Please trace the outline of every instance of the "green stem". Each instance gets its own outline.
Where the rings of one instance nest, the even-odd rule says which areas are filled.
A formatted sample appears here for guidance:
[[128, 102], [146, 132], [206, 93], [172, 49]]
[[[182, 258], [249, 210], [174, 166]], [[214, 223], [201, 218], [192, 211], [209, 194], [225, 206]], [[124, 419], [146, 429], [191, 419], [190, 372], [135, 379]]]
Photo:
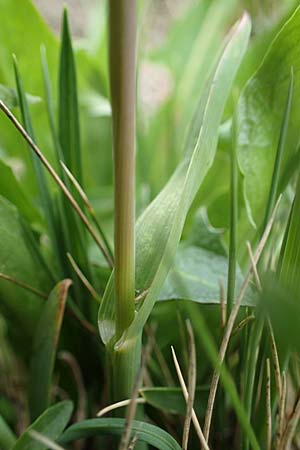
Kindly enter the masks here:
[[112, 111], [115, 197], [115, 287], [116, 309], [116, 325], [117, 339], [121, 336], [131, 323], [134, 317], [135, 273], [135, 234], [134, 230], [135, 222], [135, 125], [136, 101], [136, 0], [109, 0], [109, 50], [110, 84]]
[[113, 401], [117, 401], [132, 397], [131, 396], [133, 387], [137, 372], [140, 366], [141, 354], [141, 335], [132, 339], [126, 341], [119, 346], [115, 345], [111, 350], [110, 353], [112, 368], [112, 391]]
[[236, 142], [235, 117], [233, 117], [232, 134], [233, 137], [232, 142], [232, 148], [230, 157], [231, 159], [231, 169], [230, 192], [230, 227], [229, 250], [228, 270], [227, 291], [227, 305], [228, 317], [230, 314], [233, 306], [235, 293], [235, 287], [237, 259], [237, 225], [238, 203], [238, 167], [236, 151]]

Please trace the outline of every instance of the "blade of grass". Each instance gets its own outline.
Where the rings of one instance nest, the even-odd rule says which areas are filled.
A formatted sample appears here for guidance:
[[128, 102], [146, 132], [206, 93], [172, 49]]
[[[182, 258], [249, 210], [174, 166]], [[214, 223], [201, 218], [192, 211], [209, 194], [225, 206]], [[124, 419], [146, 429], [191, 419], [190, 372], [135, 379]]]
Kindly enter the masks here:
[[52, 380], [56, 351], [66, 303], [69, 288], [71, 284], [71, 280], [64, 280], [56, 286], [50, 295], [48, 300], [45, 305], [37, 326], [34, 340], [31, 360], [29, 394], [29, 403], [31, 418], [35, 419], [50, 405]]
[[34, 430], [32, 430], [28, 433], [30, 437], [31, 437], [36, 441], [44, 445], [45, 446], [47, 446], [47, 449], [54, 450], [66, 450], [62, 447], [60, 446], [50, 439], [42, 434]]
[[[246, 275], [238, 296], [228, 320], [219, 352], [219, 364], [222, 364], [224, 360], [231, 335], [233, 328], [240, 306], [243, 297], [245, 293], [251, 277], [252, 269], [251, 265]], [[205, 420], [204, 433], [206, 440], [208, 440], [215, 399], [220, 376], [219, 371], [215, 370], [212, 380], [209, 396]], [[281, 197], [279, 197], [276, 206], [256, 250], [254, 257], [255, 265], [258, 262], [263, 250], [272, 228], [273, 223], [275, 219]]]
[[271, 402], [271, 380], [270, 365], [270, 361], [268, 358], [266, 361], [266, 450], [271, 450], [272, 442], [272, 421]]
[[[290, 80], [287, 96], [284, 114], [283, 114], [280, 133], [274, 165], [273, 169], [272, 178], [267, 205], [263, 225], [266, 227], [278, 195], [278, 189], [281, 164], [283, 153], [285, 147], [290, 115], [293, 92], [293, 69], [291, 69]], [[255, 323], [253, 332], [250, 338], [248, 348], [249, 361], [247, 365], [248, 369], [247, 374], [245, 393], [245, 400], [249, 418], [251, 416], [255, 378], [257, 359], [259, 349], [259, 345], [264, 325], [264, 318], [259, 318]], [[245, 450], [248, 450], [249, 446], [249, 442], [246, 437], [246, 440], [244, 444]], [[254, 269], [254, 275], [258, 272]], [[255, 263], [253, 267], [257, 267]]]
[[11, 112], [1, 100], [0, 103], [0, 108], [27, 142], [31, 148], [38, 157], [42, 163], [46, 168], [56, 183], [62, 191], [83, 223], [98, 246], [102, 252], [109, 266], [112, 267], [113, 264], [108, 255], [106, 251], [94, 230], [91, 226], [87, 218], [74, 198], [48, 161], [26, 131]]
[[[44, 171], [39, 162], [37, 155], [31, 153], [33, 165], [40, 197], [40, 202], [48, 225], [50, 237], [56, 252], [59, 256], [60, 253], [59, 244], [57, 240], [57, 228], [53, 205]], [[17, 61], [15, 55], [13, 59], [13, 64], [16, 83], [18, 96], [24, 127], [33, 142], [35, 142], [35, 138], [33, 129], [28, 105], [20, 73], [19, 73]]]
[[67, 176], [74, 186], [80, 196], [90, 215], [92, 220], [98, 231], [109, 255], [112, 261], [113, 261], [113, 253], [111, 249], [110, 245], [100, 224], [96, 216], [96, 214], [86, 194], [74, 176], [71, 172], [63, 162], [64, 161], [60, 161], [60, 163], [63, 169]]
[[[188, 392], [178, 361], [175, 351], [173, 347], [171, 347], [172, 355], [175, 367], [177, 374], [181, 387], [186, 403], [188, 403]], [[202, 431], [201, 427], [196, 414], [193, 408], [192, 409], [192, 419], [197, 435], [199, 439], [200, 443], [204, 450], [209, 450], [209, 447], [207, 442]]]
[[41, 46], [41, 61], [42, 69], [44, 84], [45, 98], [48, 117], [49, 124], [53, 143], [56, 154], [57, 162], [63, 160], [64, 156], [61, 148], [56, 129], [53, 97], [49, 70], [45, 46]]
[[264, 230], [266, 226], [272, 211], [273, 211], [278, 195], [278, 189], [282, 158], [286, 142], [288, 128], [291, 110], [293, 94], [294, 74], [293, 67], [291, 67], [289, 88], [284, 112], [281, 126], [279, 140], [272, 174], [271, 183], [267, 205], [263, 226]]
[[97, 292], [76, 263], [74, 259], [70, 253], [67, 253], [67, 256], [73, 269], [83, 284], [87, 289], [90, 293], [93, 299], [97, 301], [100, 305], [101, 299]]
[[47, 299], [48, 297], [48, 295], [27, 284], [12, 277], [3, 273], [0, 273], [0, 278], [7, 281], [12, 283], [25, 289], [31, 292], [35, 295], [42, 298]]
[[77, 88], [76, 71], [71, 38], [69, 26], [67, 9], [65, 8], [63, 14], [60, 60], [59, 75], [59, 116], [58, 120], [59, 126], [59, 139], [61, 148], [63, 152], [66, 163], [81, 185], [83, 186], [80, 142], [79, 120], [78, 107]]
[[37, 444], [29, 433], [33, 430], [43, 434], [46, 437], [52, 440], [56, 440], [61, 434], [71, 417], [73, 407], [71, 401], [63, 401], [49, 408], [31, 424], [19, 438], [14, 446], [11, 450], [21, 450], [33, 448], [36, 450], [46, 450], [48, 445], [41, 444]]
[[189, 359], [188, 382], [188, 399], [183, 433], [182, 444], [182, 449], [187, 450], [188, 446], [189, 434], [190, 430], [190, 426], [192, 418], [194, 401], [195, 400], [196, 384], [196, 352], [194, 336], [191, 324], [189, 320], [187, 322], [187, 328], [189, 339]]
[[[120, 435], [124, 432], [125, 421], [124, 419], [110, 418], [105, 419], [91, 419], [71, 426], [65, 431], [59, 440], [62, 444], [86, 437], [105, 434]], [[143, 422], [137, 421], [133, 421], [131, 431], [131, 437], [137, 436], [139, 441], [145, 442], [160, 450], [181, 450], [179, 445], [172, 436], [160, 428], [156, 426]]]

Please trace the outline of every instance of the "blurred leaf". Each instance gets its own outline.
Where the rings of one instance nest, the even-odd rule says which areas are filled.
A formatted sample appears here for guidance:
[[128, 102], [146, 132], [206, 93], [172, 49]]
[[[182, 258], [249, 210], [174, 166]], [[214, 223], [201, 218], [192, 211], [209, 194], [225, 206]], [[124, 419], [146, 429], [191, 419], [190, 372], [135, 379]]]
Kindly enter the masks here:
[[[216, 254], [205, 249], [193, 246], [180, 245], [177, 251], [174, 262], [172, 266], [157, 300], [171, 300], [182, 299], [191, 300], [196, 302], [213, 304], [220, 303], [220, 283], [222, 284], [225, 293], [227, 288], [228, 257]], [[252, 306], [256, 305], [250, 291], [243, 298], [242, 305]], [[237, 292], [241, 286], [243, 279], [241, 272], [237, 270], [236, 286]]]
[[61, 434], [68, 422], [72, 413], [73, 406], [70, 401], [63, 401], [49, 408], [22, 434], [11, 450], [46, 450], [47, 446], [37, 441], [29, 435], [28, 431], [33, 430], [40, 432], [45, 436], [55, 441]]
[[30, 373], [29, 402], [31, 417], [33, 420], [40, 415], [50, 404], [51, 396], [52, 379], [56, 353], [65, 306], [69, 288], [72, 281], [67, 279], [60, 282], [52, 291], [46, 303], [36, 328], [33, 347], [32, 351]]
[[[3, 85], [4, 84], [0, 84], [0, 98], [6, 105], [9, 109], [19, 106], [18, 96], [16, 90]], [[26, 94], [26, 99], [28, 103], [29, 104], [33, 104], [37, 103], [41, 101], [40, 97], [33, 96], [29, 94]]]
[[[287, 225], [285, 238], [283, 242], [282, 249], [279, 276], [280, 280], [294, 292], [298, 298], [300, 295], [300, 176], [298, 176], [298, 180], [295, 197], [293, 203], [289, 220]], [[298, 166], [299, 168], [299, 161]]]
[[[39, 290], [47, 292], [51, 283], [51, 279], [44, 269], [37, 257], [25, 233], [26, 227], [15, 207], [2, 197], [0, 197], [0, 232], [1, 236], [0, 253], [0, 271]], [[22, 289], [6, 281], [0, 280], [0, 310], [7, 319], [12, 319], [14, 325], [9, 328], [9, 333], [18, 335], [24, 342], [32, 335], [43, 304], [43, 300]]]
[[0, 414], [0, 446], [1, 450], [10, 450], [14, 445], [17, 439], [16, 437], [4, 420]]
[[39, 219], [39, 213], [32, 204], [29, 200], [17, 179], [16, 178], [11, 167], [5, 164], [5, 162], [0, 160], [0, 170], [1, 174], [0, 181], [0, 189], [1, 195], [14, 204], [27, 220], [32, 223]]
[[[59, 440], [59, 442], [63, 444], [75, 440], [92, 436], [105, 434], [114, 435], [122, 435], [125, 425], [125, 420], [123, 419], [110, 418], [106, 419], [92, 419], [84, 421], [74, 425], [67, 429]], [[154, 447], [160, 450], [180, 450], [180, 447], [173, 437], [165, 431], [156, 426], [143, 422], [133, 420], [131, 430], [131, 437], [137, 436], [138, 440], [145, 442]]]
[[[37, 185], [39, 193], [40, 204], [46, 219], [49, 233], [53, 246], [59, 256], [59, 244], [57, 235], [58, 233], [54, 209], [54, 205], [51, 198], [48, 182], [46, 176], [45, 170], [38, 156], [29, 147], [29, 150], [32, 160]], [[21, 112], [23, 125], [26, 131], [33, 141], [35, 142], [35, 136], [29, 109], [20, 72], [19, 72], [16, 58], [14, 58], [14, 70], [16, 82], [18, 96]]]
[[[300, 88], [300, 62], [298, 56], [298, 50], [300, 43], [300, 6], [290, 19], [285, 24], [272, 43], [260, 67], [251, 79], [247, 83], [239, 101], [237, 109], [237, 149], [240, 168], [244, 176], [244, 193], [248, 214], [251, 221], [260, 226], [263, 219], [261, 213], [264, 209], [267, 202], [282, 120], [282, 112], [285, 106], [289, 85], [291, 67], [293, 67], [295, 76], [294, 89], [296, 93]], [[300, 124], [299, 115], [300, 101], [298, 96], [294, 96], [291, 112], [281, 175], [287, 162], [293, 155], [297, 149], [299, 137], [298, 129]]]
[[[140, 393], [145, 400], [147, 404], [148, 404], [158, 409], [166, 412], [171, 414], [182, 415], [184, 416], [186, 413], [186, 402], [183, 396], [182, 389], [178, 387], [154, 387], [152, 388], [144, 388], [140, 390]], [[205, 413], [205, 405], [207, 401], [207, 395], [209, 388], [208, 386], [206, 387], [200, 387], [196, 388], [195, 408], [198, 414], [201, 413], [201, 414]], [[206, 395], [204, 400], [203, 395]], [[201, 409], [201, 412], [198, 410]]]
[[[129, 328], [129, 335], [135, 335], [140, 333], [150, 313], [162, 287], [174, 258], [189, 208], [208, 170], [213, 162], [218, 139], [216, 131], [220, 123], [225, 103], [238, 68], [247, 47], [251, 26], [248, 16], [244, 16], [231, 32], [224, 51], [211, 77], [207, 88], [204, 92], [195, 115], [187, 141], [184, 158], [166, 186], [144, 212], [137, 221], [136, 240], [136, 288], [141, 291], [148, 289], [148, 293], [133, 322]], [[108, 343], [115, 333], [114, 314], [113, 280], [112, 276], [106, 290], [99, 312], [99, 325], [100, 333], [104, 343]]]
[[213, 0], [210, 4], [205, 14], [198, 32], [191, 49], [187, 53], [188, 57], [183, 67], [180, 71], [180, 79], [176, 93], [176, 102], [175, 107], [177, 112], [181, 119], [180, 125], [184, 131], [185, 126], [189, 121], [192, 113], [196, 106], [195, 91], [200, 95], [205, 86], [208, 77], [220, 53], [220, 46], [225, 35], [231, 20], [234, 18], [237, 4], [237, 0], [228, 0], [225, 2], [222, 0]]

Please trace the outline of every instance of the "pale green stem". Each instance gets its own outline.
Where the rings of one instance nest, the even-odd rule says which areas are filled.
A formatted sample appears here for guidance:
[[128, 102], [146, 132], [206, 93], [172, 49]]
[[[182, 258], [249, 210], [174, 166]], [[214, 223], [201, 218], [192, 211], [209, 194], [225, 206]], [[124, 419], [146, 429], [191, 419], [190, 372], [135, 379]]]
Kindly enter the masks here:
[[109, 50], [110, 84], [113, 125], [114, 182], [115, 186], [115, 284], [116, 306], [116, 321], [117, 335], [119, 338], [133, 320], [134, 314], [135, 268], [135, 238], [134, 234], [135, 214], [135, 121], [136, 87], [136, 0], [109, 0]]
[[134, 317], [135, 273], [135, 234], [134, 230], [135, 222], [135, 146], [136, 78], [136, 0], [109, 0], [109, 49], [110, 83], [113, 126], [114, 181], [115, 189], [115, 285], [116, 307], [116, 321], [117, 337], [120, 337], [130, 324]]

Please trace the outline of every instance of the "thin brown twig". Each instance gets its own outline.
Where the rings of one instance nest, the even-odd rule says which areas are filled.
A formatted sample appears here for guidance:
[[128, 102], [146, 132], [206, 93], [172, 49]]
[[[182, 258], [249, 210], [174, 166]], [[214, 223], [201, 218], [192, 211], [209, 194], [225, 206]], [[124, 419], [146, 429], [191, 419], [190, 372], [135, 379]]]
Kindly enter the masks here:
[[282, 450], [290, 449], [292, 440], [293, 440], [295, 433], [297, 425], [300, 419], [300, 392], [299, 392], [293, 411], [293, 412], [289, 420], [283, 435], [281, 447]]
[[262, 287], [260, 279], [257, 268], [257, 265], [254, 259], [254, 257], [251, 245], [249, 241], [246, 242], [246, 243], [250, 260], [252, 268], [252, 272], [254, 276], [258, 290], [261, 291], [262, 289]]
[[278, 424], [276, 438], [276, 450], [280, 450], [281, 446], [281, 441], [282, 439], [285, 426], [286, 403], [287, 389], [287, 383], [286, 374], [287, 373], [283, 372], [282, 377], [282, 391], [279, 405], [278, 418]]
[[271, 345], [271, 350], [273, 362], [275, 377], [275, 383], [277, 392], [277, 396], [279, 400], [279, 402], [282, 394], [282, 385], [281, 372], [278, 354], [275, 338], [271, 322], [269, 318], [268, 319], [268, 323], [270, 335]]
[[266, 363], [266, 450], [271, 450], [272, 438], [272, 421], [271, 402], [271, 381], [270, 366], [270, 362], [269, 358], [267, 358]]
[[[223, 363], [233, 328], [242, 300], [244, 296], [250, 280], [252, 272], [252, 263], [246, 275], [228, 320], [219, 352], [219, 361], [220, 365]], [[210, 388], [204, 427], [204, 432], [205, 440], [208, 442], [215, 399], [220, 376], [219, 369], [214, 371]], [[253, 261], [255, 266], [257, 264], [261, 255], [271, 230], [279, 205], [282, 196], [280, 195], [270, 219], [255, 252]]]
[[67, 253], [67, 256], [72, 267], [75, 272], [83, 284], [87, 289], [90, 293], [93, 299], [97, 301], [97, 303], [101, 303], [101, 299], [94, 287], [92, 285], [83, 273], [79, 267], [70, 253]]
[[113, 263], [110, 257], [102, 243], [89, 222], [86, 216], [75, 199], [55, 171], [49, 162], [38, 147], [31, 138], [23, 127], [10, 110], [8, 109], [4, 103], [0, 99], [0, 108], [5, 114], [15, 127], [20, 133], [26, 141], [48, 171], [56, 183], [62, 191], [81, 220], [96, 243], [103, 254], [108, 264], [112, 269]]
[[255, 316], [252, 314], [243, 319], [236, 327], [232, 332], [231, 336], [233, 337], [234, 336], [240, 332], [245, 326], [253, 320], [255, 319]]
[[48, 295], [27, 284], [12, 277], [3, 273], [0, 273], [0, 278], [4, 280], [12, 283], [31, 292], [32, 293], [41, 298], [46, 299], [48, 298]]
[[111, 248], [103, 230], [98, 220], [94, 209], [89, 200], [87, 195], [75, 177], [72, 173], [64, 163], [63, 161], [59, 161], [62, 167], [67, 176], [74, 186], [88, 211], [94, 224], [98, 230], [105, 246], [108, 253], [113, 262], [113, 254]]
[[[175, 367], [184, 397], [186, 402], [188, 402], [188, 392], [178, 361], [175, 351], [173, 347], [171, 347], [172, 354]], [[195, 430], [197, 434], [201, 445], [204, 450], [209, 450], [209, 447], [207, 442], [202, 431], [201, 427], [194, 409], [192, 409], [192, 419], [194, 426]]]
[[187, 326], [187, 330], [189, 339], [189, 358], [188, 381], [188, 398], [186, 411], [186, 415], [183, 429], [182, 448], [183, 450], [187, 450], [188, 446], [189, 434], [190, 430], [190, 426], [192, 418], [192, 414], [195, 397], [196, 387], [196, 354], [195, 341], [192, 327], [191, 323], [188, 319], [186, 322]]
[[[120, 401], [109, 405], [103, 408], [96, 413], [97, 417], [101, 417], [116, 409], [122, 408], [127, 406], [130, 404], [131, 400], [132, 399], [125, 399], [127, 400]], [[138, 398], [134, 401], [138, 404], [145, 404], [146, 402], [147, 401], [143, 398]]]
[[58, 359], [59, 359], [68, 365], [72, 373], [74, 380], [76, 384], [78, 395], [78, 402], [76, 414], [76, 421], [81, 421], [86, 418], [87, 400], [87, 395], [80, 366], [75, 358], [70, 352], [66, 351], [60, 351], [58, 354]]

